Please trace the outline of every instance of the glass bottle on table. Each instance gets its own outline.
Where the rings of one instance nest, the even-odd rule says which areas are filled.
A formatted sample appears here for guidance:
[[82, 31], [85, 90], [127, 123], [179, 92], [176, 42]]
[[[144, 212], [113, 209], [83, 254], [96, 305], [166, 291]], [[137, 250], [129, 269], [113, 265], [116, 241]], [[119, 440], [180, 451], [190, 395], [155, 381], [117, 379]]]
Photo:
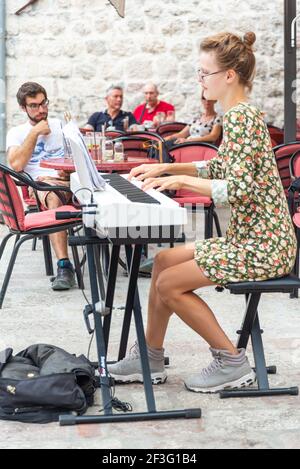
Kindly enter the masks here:
[[108, 162], [113, 162], [114, 154], [113, 140], [106, 138], [103, 145], [104, 149], [103, 157], [103, 161]]
[[121, 141], [116, 141], [114, 145], [114, 160], [115, 162], [119, 162], [124, 161], [124, 149], [123, 145]]

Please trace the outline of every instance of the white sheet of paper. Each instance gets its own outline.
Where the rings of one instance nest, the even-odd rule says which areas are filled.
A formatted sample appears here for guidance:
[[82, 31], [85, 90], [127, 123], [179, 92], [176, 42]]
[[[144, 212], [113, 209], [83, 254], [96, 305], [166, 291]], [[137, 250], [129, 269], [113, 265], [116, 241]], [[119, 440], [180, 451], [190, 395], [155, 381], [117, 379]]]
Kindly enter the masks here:
[[87, 149], [84, 141], [77, 125], [72, 121], [71, 121], [63, 127], [63, 133], [66, 139], [67, 138], [70, 144], [73, 158], [76, 170], [78, 174], [81, 185], [91, 191], [100, 190], [104, 190], [105, 188], [106, 182], [98, 172], [94, 162], [91, 157]]

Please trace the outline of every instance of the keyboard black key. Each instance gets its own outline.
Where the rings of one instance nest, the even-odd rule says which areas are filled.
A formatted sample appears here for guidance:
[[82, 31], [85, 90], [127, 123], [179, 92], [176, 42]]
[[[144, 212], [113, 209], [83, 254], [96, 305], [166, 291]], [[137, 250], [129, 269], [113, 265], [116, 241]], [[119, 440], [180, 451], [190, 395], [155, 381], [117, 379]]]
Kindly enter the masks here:
[[110, 174], [102, 174], [102, 176], [109, 185], [126, 197], [132, 202], [138, 203], [157, 204], [161, 203], [146, 193], [124, 178], [117, 173]]

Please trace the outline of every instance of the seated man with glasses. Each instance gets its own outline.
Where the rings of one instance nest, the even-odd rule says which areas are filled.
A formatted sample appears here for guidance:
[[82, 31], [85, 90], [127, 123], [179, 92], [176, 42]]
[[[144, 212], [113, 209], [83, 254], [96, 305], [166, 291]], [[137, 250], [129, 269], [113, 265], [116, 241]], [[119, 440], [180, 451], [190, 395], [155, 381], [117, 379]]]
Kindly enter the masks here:
[[[17, 100], [22, 111], [26, 113], [28, 118], [27, 122], [10, 129], [7, 135], [6, 146], [9, 164], [15, 171], [28, 173], [32, 179], [44, 182], [52, 186], [56, 185], [69, 186], [66, 174], [62, 171], [58, 172], [54, 170], [40, 167], [40, 161], [44, 159], [64, 157], [62, 126], [59, 119], [48, 119], [48, 107], [49, 103], [46, 90], [39, 84], [32, 82], [25, 82], [17, 92]], [[53, 290], [67, 290], [75, 285], [74, 269], [68, 257], [67, 232], [60, 232], [50, 235], [50, 240], [58, 260], [58, 267], [57, 274], [52, 283]], [[62, 200], [53, 192], [42, 191], [37, 194], [43, 206], [49, 209], [55, 209], [63, 204]], [[71, 194], [61, 191], [60, 195], [66, 204], [70, 201]], [[34, 196], [32, 191], [29, 196]]]

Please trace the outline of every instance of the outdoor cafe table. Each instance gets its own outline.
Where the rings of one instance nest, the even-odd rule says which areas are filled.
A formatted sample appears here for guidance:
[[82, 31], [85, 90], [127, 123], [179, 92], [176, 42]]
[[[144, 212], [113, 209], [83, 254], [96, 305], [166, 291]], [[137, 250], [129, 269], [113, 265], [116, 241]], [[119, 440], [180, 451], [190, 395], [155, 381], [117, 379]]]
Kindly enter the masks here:
[[[133, 158], [129, 157], [127, 161], [107, 162], [98, 163], [94, 161], [98, 171], [106, 172], [110, 173], [115, 172], [130, 172], [131, 169], [136, 167], [142, 164], [150, 164], [157, 163], [157, 159], [147, 158]], [[58, 170], [62, 170], [68, 172], [75, 172], [75, 167], [74, 163], [72, 159], [62, 158], [51, 158], [53, 159], [42, 160], [39, 165], [44, 168], [48, 168]]]

